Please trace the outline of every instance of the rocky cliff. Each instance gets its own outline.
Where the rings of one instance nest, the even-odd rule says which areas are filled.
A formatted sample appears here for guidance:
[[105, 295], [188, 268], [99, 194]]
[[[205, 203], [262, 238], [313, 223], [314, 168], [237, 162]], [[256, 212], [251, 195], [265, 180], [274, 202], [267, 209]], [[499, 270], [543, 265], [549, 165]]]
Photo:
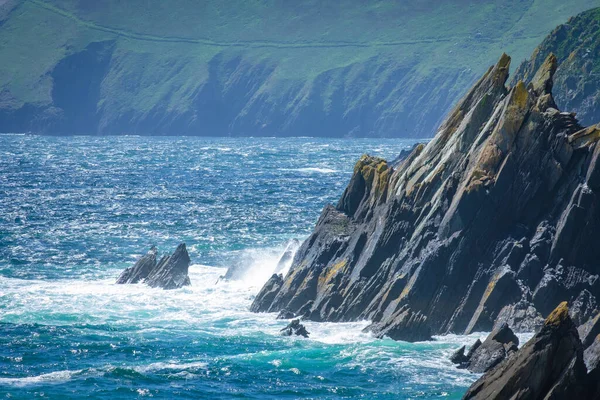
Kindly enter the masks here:
[[563, 299], [577, 305], [579, 319], [584, 322], [591, 317], [600, 294], [599, 265], [600, 248], [595, 243], [600, 227], [599, 199], [600, 183], [599, 145], [600, 127], [582, 128], [573, 114], [559, 111], [552, 97], [553, 76], [557, 67], [557, 57], [549, 54], [527, 85], [521, 81], [507, 88], [510, 58], [505, 54], [474, 86], [447, 117], [432, 141], [425, 146], [417, 146], [408, 157], [393, 163], [366, 155], [355, 166], [353, 177], [337, 205], [325, 207], [313, 232], [298, 251], [288, 275], [272, 277], [251, 306], [254, 311], [275, 312], [285, 309], [315, 321], [345, 321], [367, 319], [373, 322], [370, 329], [379, 335], [401, 340], [424, 340], [435, 334], [491, 331], [495, 322], [505, 322], [516, 331], [530, 330]]
[[559, 107], [577, 113], [578, 118], [583, 124], [590, 125], [600, 121], [600, 9], [597, 8], [583, 13], [570, 19], [567, 23], [559, 26], [549, 35], [535, 51], [530, 60], [520, 65], [515, 74], [516, 79], [521, 79], [528, 82], [550, 53], [556, 54], [558, 61], [558, 68], [555, 75], [554, 96]]

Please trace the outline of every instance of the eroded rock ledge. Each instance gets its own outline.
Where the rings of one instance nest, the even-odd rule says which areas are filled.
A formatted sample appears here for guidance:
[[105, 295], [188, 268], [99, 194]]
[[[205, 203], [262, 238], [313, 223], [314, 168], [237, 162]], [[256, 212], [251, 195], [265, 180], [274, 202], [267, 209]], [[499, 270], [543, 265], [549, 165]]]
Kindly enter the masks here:
[[431, 335], [492, 330], [497, 318], [518, 332], [542, 327], [543, 318], [562, 300], [578, 304], [578, 317], [582, 324], [591, 317], [600, 294], [599, 271], [600, 247], [596, 243], [600, 225], [599, 201], [600, 181], [599, 145], [600, 127], [581, 128], [574, 114], [559, 112], [551, 94], [556, 58], [550, 54], [528, 86], [521, 82], [506, 88], [510, 58], [504, 55], [476, 84], [449, 115], [430, 144], [415, 147], [411, 154], [392, 164], [377, 158], [365, 156], [357, 163], [351, 180], [337, 206], [326, 206], [311, 236], [302, 244], [286, 277], [274, 275], [255, 299], [251, 310], [259, 312], [276, 312], [284, 310], [314, 321], [347, 321], [368, 319], [373, 322], [369, 329], [377, 335], [413, 341], [429, 339]]

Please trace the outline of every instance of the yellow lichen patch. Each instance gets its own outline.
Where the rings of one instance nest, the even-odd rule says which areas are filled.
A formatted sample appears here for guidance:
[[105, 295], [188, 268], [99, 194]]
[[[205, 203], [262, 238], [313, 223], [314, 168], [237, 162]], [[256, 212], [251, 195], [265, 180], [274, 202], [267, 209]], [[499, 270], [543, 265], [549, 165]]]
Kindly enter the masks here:
[[488, 284], [488, 285], [482, 297], [482, 299], [481, 304], [485, 303], [493, 291], [499, 279], [500, 275], [501, 274], [497, 274], [492, 277], [492, 278]]
[[388, 166], [386, 161], [382, 161], [378, 164], [377, 165], [377, 172], [380, 173], [381, 173], [388, 170]]
[[387, 191], [389, 183], [390, 178], [389, 169], [387, 169], [379, 173], [378, 182], [377, 184], [375, 193], [376, 199], [379, 199], [387, 195]]
[[472, 174], [466, 187], [465, 190], [468, 193], [475, 191], [484, 186], [493, 179], [484, 171], [480, 169], [475, 169]]
[[490, 175], [500, 164], [503, 158], [503, 153], [497, 145], [490, 143], [488, 143], [481, 153], [478, 162], [478, 167], [483, 171], [485, 171], [485, 175]]
[[596, 142], [600, 139], [600, 124], [599, 124], [581, 130], [569, 136], [568, 140], [574, 149], [579, 149], [590, 145]]
[[319, 285], [322, 286], [328, 284], [335, 275], [340, 271], [345, 268], [347, 264], [347, 260], [342, 260], [337, 263], [331, 266], [327, 269], [326, 268], [325, 274], [321, 274], [319, 278]]
[[401, 300], [405, 298], [405, 297], [409, 295], [416, 281], [420, 271], [420, 266], [411, 277], [401, 293], [398, 299]]
[[568, 302], [564, 301], [554, 310], [550, 314], [546, 319], [544, 325], [547, 326], [551, 326], [556, 327], [562, 324], [568, 317]]
[[514, 86], [514, 91], [511, 103], [518, 107], [519, 109], [523, 109], [527, 106], [529, 98], [529, 94], [523, 81], [519, 81], [515, 87]]

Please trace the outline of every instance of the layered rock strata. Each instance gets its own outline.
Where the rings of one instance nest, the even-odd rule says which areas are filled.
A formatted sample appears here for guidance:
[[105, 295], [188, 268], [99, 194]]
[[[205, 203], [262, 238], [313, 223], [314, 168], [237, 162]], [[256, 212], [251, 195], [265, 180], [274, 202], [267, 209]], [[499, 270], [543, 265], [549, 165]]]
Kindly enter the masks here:
[[600, 127], [581, 128], [574, 114], [559, 111], [551, 94], [557, 59], [550, 53], [527, 85], [520, 81], [510, 88], [506, 86], [511, 58], [505, 54], [475, 85], [448, 116], [431, 142], [415, 147], [411, 153], [394, 163], [366, 155], [357, 162], [351, 181], [337, 204], [325, 207], [312, 234], [300, 247], [287, 275], [274, 275], [255, 299], [251, 309], [258, 312], [277, 312], [284, 309], [313, 321], [336, 321], [371, 320], [370, 330], [379, 336], [412, 341], [425, 340], [436, 334], [491, 331], [499, 316], [517, 332], [541, 327], [543, 319], [560, 301], [595, 303], [600, 293], [599, 271], [600, 247], [595, 244], [600, 227], [599, 201], [600, 181], [599, 145]]

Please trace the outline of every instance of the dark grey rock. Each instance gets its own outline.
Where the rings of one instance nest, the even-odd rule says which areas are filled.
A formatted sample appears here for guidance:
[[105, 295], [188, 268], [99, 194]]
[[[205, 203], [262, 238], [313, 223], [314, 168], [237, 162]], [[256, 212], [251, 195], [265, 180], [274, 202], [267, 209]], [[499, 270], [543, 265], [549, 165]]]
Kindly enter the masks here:
[[522, 300], [515, 304], [504, 307], [499, 313], [494, 325], [494, 329], [500, 328], [504, 324], [508, 324], [514, 332], [523, 333], [538, 332], [541, 328], [543, 326], [544, 320], [542, 316], [530, 302]]
[[597, 335], [591, 345], [585, 349], [584, 354], [584, 361], [588, 370], [591, 371], [600, 367], [600, 335]]
[[295, 314], [287, 310], [281, 310], [276, 318], [276, 319], [281, 320], [289, 319], [293, 319], [297, 316]]
[[570, 308], [570, 316], [574, 323], [578, 326], [582, 325], [589, 320], [599, 313], [595, 297], [587, 290], [583, 290], [579, 295], [573, 302]]
[[583, 358], [583, 350], [574, 324], [569, 317], [567, 303], [563, 302], [546, 320], [540, 331], [516, 353], [493, 368], [472, 385], [462, 399], [484, 400], [555, 399], [592, 399], [597, 397], [589, 397], [592, 391]]
[[598, 314], [593, 317], [589, 319], [586, 323], [578, 327], [578, 333], [581, 340], [584, 348], [586, 348], [592, 344], [597, 336], [600, 334], [600, 314]]
[[268, 305], [270, 305], [273, 300], [283, 284], [283, 276], [280, 274], [273, 274], [272, 276], [263, 287], [254, 300], [250, 308], [251, 312], [268, 312]]
[[305, 326], [301, 324], [299, 319], [295, 319], [290, 322], [289, 325], [284, 328], [280, 331], [283, 336], [294, 336], [292, 335], [301, 336], [307, 338], [308, 338], [310, 333], [306, 330]]
[[156, 267], [157, 250], [155, 246], [152, 246], [148, 253], [140, 258], [133, 266], [124, 270], [117, 280], [115, 284], [134, 284], [139, 283], [145, 280], [153, 269]]
[[480, 346], [476, 346], [475, 350], [468, 357], [460, 366], [476, 373], [484, 373], [497, 365], [506, 358], [518, 350], [519, 341], [507, 324], [504, 324], [496, 330], [492, 332]]
[[468, 359], [465, 354], [466, 346], [463, 346], [457, 350], [453, 353], [449, 359], [453, 364], [462, 364], [468, 361]]
[[178, 289], [191, 284], [188, 274], [189, 265], [191, 260], [187, 251], [186, 246], [183, 242], [177, 248], [173, 254], [169, 256], [163, 256], [154, 269], [150, 273], [144, 282], [151, 287], [160, 288], [167, 290]]

